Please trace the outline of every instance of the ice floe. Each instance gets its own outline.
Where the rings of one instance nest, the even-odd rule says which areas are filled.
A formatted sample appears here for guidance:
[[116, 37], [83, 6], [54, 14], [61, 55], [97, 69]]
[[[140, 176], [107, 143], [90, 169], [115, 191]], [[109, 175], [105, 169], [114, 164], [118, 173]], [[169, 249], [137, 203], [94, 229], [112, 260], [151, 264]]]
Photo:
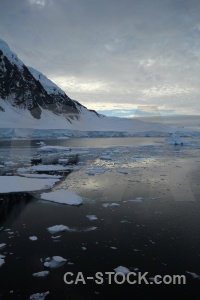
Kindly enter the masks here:
[[18, 176], [0, 176], [0, 193], [18, 192], [22, 192], [37, 191], [52, 188], [55, 183], [59, 181], [59, 179], [47, 179], [29, 178], [25, 178]]
[[80, 232], [88, 232], [93, 231], [97, 229], [97, 227], [93, 226], [92, 227], [88, 227], [84, 229], [80, 230]]
[[183, 145], [187, 143], [182, 140], [181, 139], [179, 135], [175, 133], [172, 133], [171, 136], [165, 139], [165, 144], [174, 145]]
[[105, 208], [110, 207], [120, 206], [120, 204], [116, 203], [105, 203], [101, 205]]
[[6, 245], [6, 243], [1, 243], [0, 246], [0, 250], [4, 248]]
[[86, 215], [87, 218], [91, 221], [97, 220], [98, 218], [94, 215]]
[[197, 279], [199, 279], [200, 277], [200, 275], [197, 274], [193, 272], [186, 271], [186, 273], [192, 276], [192, 278]]
[[45, 299], [47, 295], [49, 295], [50, 292], [48, 290], [47, 292], [39, 293], [38, 293], [31, 295], [29, 299], [32, 300], [44, 300]]
[[130, 271], [128, 268], [127, 268], [123, 266], [120, 266], [116, 268], [113, 270], [117, 273], [122, 273], [126, 275], [131, 272]]
[[20, 176], [28, 178], [34, 178], [49, 179], [59, 179], [63, 177], [59, 175], [40, 174], [36, 174], [26, 173], [21, 173], [21, 174], [19, 173]]
[[4, 261], [5, 256], [4, 255], [0, 255], [0, 267], [5, 263], [5, 259]]
[[52, 259], [49, 260], [48, 258], [48, 261], [45, 261], [44, 266], [48, 268], [58, 268], [62, 266], [66, 263], [67, 259], [62, 258], [64, 257], [58, 256], [53, 256]]
[[50, 232], [48, 233], [55, 234], [59, 232], [68, 231], [73, 231], [73, 229], [71, 229], [67, 226], [63, 225], [54, 225], [56, 226], [49, 227], [46, 229]]
[[103, 155], [99, 157], [101, 158], [99, 159], [106, 160], [112, 160], [112, 157], [109, 155]]
[[144, 199], [141, 197], [136, 197], [138, 198], [122, 201], [125, 202], [143, 202]]
[[75, 205], [79, 205], [83, 203], [83, 199], [79, 196], [72, 192], [68, 190], [62, 189], [56, 191], [47, 193], [42, 193], [40, 197], [41, 199], [51, 201], [51, 202], [55, 202], [61, 204]]
[[41, 152], [53, 152], [64, 151], [68, 151], [72, 149], [70, 147], [58, 146], [43, 146], [39, 148], [38, 151]]
[[38, 240], [39, 239], [35, 236], [31, 236], [30, 235], [29, 240], [34, 241]]
[[118, 171], [116, 172], [124, 174], [129, 174], [130, 172], [130, 170], [124, 168], [120, 168], [116, 170]]
[[46, 165], [41, 164], [39, 165], [35, 165], [30, 167], [24, 168], [18, 168], [17, 171], [19, 173], [32, 172], [36, 171], [35, 172], [39, 171], [37, 172], [48, 171], [62, 171], [70, 169], [68, 168], [70, 167], [66, 167], [62, 165], [50, 165], [52, 164]]
[[40, 278], [38, 277], [47, 277], [45, 276], [49, 275], [49, 271], [39, 271], [41, 272], [33, 273], [32, 276]]
[[105, 171], [108, 169], [104, 168], [97, 167], [95, 168], [89, 169], [84, 172], [89, 175], [93, 175], [97, 174], [97, 175], [105, 173]]

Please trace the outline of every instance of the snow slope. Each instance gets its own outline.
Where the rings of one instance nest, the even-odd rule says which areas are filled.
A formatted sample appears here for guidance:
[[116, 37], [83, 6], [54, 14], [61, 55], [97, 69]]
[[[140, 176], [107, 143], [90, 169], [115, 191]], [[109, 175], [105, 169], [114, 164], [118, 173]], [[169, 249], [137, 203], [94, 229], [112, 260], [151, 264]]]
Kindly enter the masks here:
[[59, 94], [65, 95], [65, 92], [49, 79], [43, 74], [40, 72], [31, 67], [28, 67], [28, 69], [32, 75], [33, 75], [36, 80], [40, 81], [40, 82], [44, 88], [47, 92], [49, 94]]
[[22, 61], [19, 59], [15, 53], [11, 51], [7, 43], [4, 41], [0, 39], [0, 49], [3, 53], [9, 60], [12, 64], [14, 64], [20, 69], [22, 69], [23, 65], [24, 65]]
[[101, 115], [97, 116], [96, 113], [88, 111], [87, 109], [83, 107], [79, 108], [80, 112], [78, 118], [75, 118], [69, 122], [64, 114], [62, 115], [56, 115], [52, 112], [48, 110], [42, 109], [41, 119], [34, 119], [28, 110], [19, 109], [12, 106], [7, 102], [1, 99], [0, 100], [0, 105], [5, 111], [5, 113], [0, 112], [1, 116], [0, 121], [0, 128], [11, 128], [54, 129], [64, 129], [86, 131], [107, 131], [134, 132], [155, 131], [170, 132], [169, 127], [165, 125], [157, 123], [150, 123], [139, 120], [123, 118], [112, 117], [108, 117]]

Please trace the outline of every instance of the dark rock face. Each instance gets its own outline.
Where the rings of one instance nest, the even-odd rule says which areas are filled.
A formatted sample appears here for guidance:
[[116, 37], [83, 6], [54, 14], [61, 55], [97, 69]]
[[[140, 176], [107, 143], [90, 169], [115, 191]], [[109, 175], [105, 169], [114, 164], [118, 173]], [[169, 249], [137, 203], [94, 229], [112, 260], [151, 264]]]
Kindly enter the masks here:
[[[56, 114], [61, 114], [74, 115], [74, 114], [78, 116], [79, 112], [76, 105], [74, 101], [69, 98], [66, 94], [56, 93], [58, 94], [49, 94], [44, 88], [38, 80], [36, 80], [25, 65], [22, 65], [20, 68], [17, 64], [11, 63], [4, 53], [0, 49], [0, 97], [5, 100], [9, 101], [12, 106], [17, 107], [23, 109], [28, 109], [34, 118], [39, 119], [42, 111], [41, 108], [49, 110]], [[3, 111], [3, 107], [0, 107], [0, 110]]]

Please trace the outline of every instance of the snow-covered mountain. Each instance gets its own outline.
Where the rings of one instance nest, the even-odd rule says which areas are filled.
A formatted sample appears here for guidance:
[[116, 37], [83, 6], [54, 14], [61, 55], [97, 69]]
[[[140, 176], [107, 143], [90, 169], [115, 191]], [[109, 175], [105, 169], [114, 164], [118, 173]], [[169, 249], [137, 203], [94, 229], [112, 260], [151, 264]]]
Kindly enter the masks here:
[[[27, 68], [14, 52], [12, 52], [6, 42], [0, 40], [0, 98], [15, 109], [28, 110], [33, 118], [40, 119], [42, 114], [42, 109], [46, 109], [58, 115], [61, 114], [66, 114], [68, 118], [78, 115], [79, 111], [76, 103], [69, 98], [65, 93], [45, 76], [32, 68]], [[5, 110], [2, 104], [0, 110], [3, 111]]]
[[[21, 129], [19, 136], [27, 136], [27, 128], [35, 131], [40, 130], [62, 130], [62, 136], [64, 131], [72, 132], [78, 131], [77, 136], [104, 136], [137, 135], [147, 136], [158, 135], [166, 135], [173, 131], [170, 125], [162, 124], [155, 122], [147, 122], [136, 119], [131, 119], [112, 117], [106, 117], [94, 111], [89, 110], [78, 102], [69, 98], [64, 91], [40, 72], [30, 67], [25, 66], [23, 62], [19, 59], [15, 53], [11, 51], [6, 42], [0, 39], [0, 132], [0, 138], [9, 134], [13, 135], [10, 130], [17, 129]], [[45, 131], [41, 136], [45, 136]]]

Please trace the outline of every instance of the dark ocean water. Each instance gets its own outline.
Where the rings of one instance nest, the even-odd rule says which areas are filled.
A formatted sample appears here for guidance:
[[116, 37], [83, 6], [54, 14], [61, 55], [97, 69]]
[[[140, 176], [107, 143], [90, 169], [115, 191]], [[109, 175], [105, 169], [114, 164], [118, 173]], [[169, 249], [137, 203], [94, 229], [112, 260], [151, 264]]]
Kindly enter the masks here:
[[[176, 149], [173, 156], [166, 151], [161, 158], [156, 156], [156, 162], [148, 160], [138, 163], [132, 175], [118, 174], [114, 171], [99, 175], [84, 177], [84, 171], [72, 173], [61, 182], [80, 195], [87, 198], [81, 206], [75, 206], [61, 205], [43, 201], [27, 193], [0, 194], [0, 243], [6, 243], [5, 247], [0, 250], [0, 255], [4, 255], [5, 262], [0, 268], [0, 299], [29, 299], [30, 295], [50, 291], [46, 299], [146, 299], [200, 299], [200, 279], [194, 279], [187, 271], [200, 275], [200, 202], [198, 149]], [[112, 284], [108, 284], [108, 276], [104, 275], [104, 284], [97, 284], [86, 276], [94, 277], [97, 272], [111, 272], [119, 266], [123, 266], [134, 272], [148, 273], [146, 277], [150, 284], [116, 284], [112, 277]], [[175, 169], [184, 169], [178, 173], [180, 177], [189, 166], [193, 166], [187, 174], [187, 182], [194, 197], [192, 201], [182, 194], [182, 201], [174, 196], [174, 189], [168, 188], [165, 177], [160, 175], [165, 170], [174, 183], [179, 195], [184, 189], [184, 178], [176, 178]], [[31, 274], [44, 270], [48, 270], [44, 265], [45, 258], [58, 255], [68, 260], [61, 268], [49, 270], [50, 274], [44, 278], [35, 278]], [[149, 279], [157, 275], [184, 275], [186, 279], [186, 284], [177, 285], [151, 284]], [[82, 272], [87, 284], [81, 283], [68, 285], [64, 283], [63, 277], [66, 272], [72, 272], [75, 279], [78, 272]], [[61, 224], [71, 227], [73, 232], [63, 232], [53, 235], [61, 237], [54, 239], [47, 229], [48, 227]], [[123, 178], [128, 184], [121, 198], [117, 200], [118, 189]], [[139, 195], [145, 200], [141, 202], [124, 202]], [[104, 207], [102, 204], [114, 202], [120, 205]], [[95, 215], [98, 220], [90, 221], [86, 215]], [[104, 190], [108, 191], [107, 199], [103, 198], [100, 192]], [[38, 240], [34, 241], [29, 240], [29, 236], [37, 236]], [[70, 145], [70, 141], [61, 141], [61, 145]], [[96, 230], [86, 231], [92, 226], [96, 226]], [[99, 183], [99, 190], [95, 191], [94, 187]], [[156, 146], [157, 141], [153, 141], [150, 146]], [[88, 183], [83, 185], [83, 179]], [[150, 150], [146, 149], [145, 156]], [[130, 142], [124, 140], [124, 144]], [[134, 162], [130, 166], [134, 168]], [[138, 178], [139, 169], [141, 173]], [[178, 185], [183, 184], [180, 189]]]

